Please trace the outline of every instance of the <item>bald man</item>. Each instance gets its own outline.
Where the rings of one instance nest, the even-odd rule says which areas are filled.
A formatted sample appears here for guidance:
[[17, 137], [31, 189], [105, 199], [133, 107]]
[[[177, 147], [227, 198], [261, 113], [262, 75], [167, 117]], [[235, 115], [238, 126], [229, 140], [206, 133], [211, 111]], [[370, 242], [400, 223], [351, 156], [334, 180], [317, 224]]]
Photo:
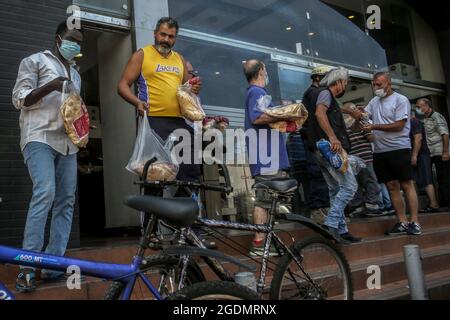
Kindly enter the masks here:
[[[256, 131], [257, 140], [256, 147], [258, 155], [256, 163], [251, 163], [250, 166], [251, 173], [256, 183], [278, 178], [283, 178], [288, 177], [287, 171], [290, 167], [285, 140], [280, 132], [275, 134], [277, 141], [272, 141], [272, 130], [268, 124], [281, 120], [272, 117], [258, 110], [258, 100], [262, 97], [268, 95], [266, 88], [269, 83], [269, 77], [264, 63], [258, 60], [249, 60], [244, 65], [244, 73], [249, 84], [247, 92], [246, 101], [245, 129]], [[268, 211], [271, 207], [271, 200], [267, 198], [265, 192], [257, 190], [256, 194], [255, 207], [253, 216], [255, 224], [265, 224], [268, 220]], [[262, 255], [264, 248], [264, 244], [265, 234], [257, 233], [255, 236], [250, 254], [253, 255]], [[259, 150], [264, 150], [264, 156], [271, 160], [269, 164], [263, 164], [259, 155]], [[271, 150], [272, 142], [278, 142], [278, 150]], [[271, 257], [277, 255], [275, 248], [271, 248], [270, 253]], [[251, 150], [248, 142], [249, 154], [251, 159]]]
[[[418, 218], [418, 199], [413, 180], [413, 168], [411, 162], [411, 144], [409, 135], [411, 126], [410, 119], [411, 105], [407, 97], [393, 91], [390, 74], [381, 72], [374, 75], [373, 84], [375, 96], [365, 109], [374, 124], [367, 124], [364, 128], [367, 132], [374, 131], [374, 168], [380, 183], [385, 183], [391, 195], [391, 200], [399, 220], [393, 228], [386, 233], [389, 235], [399, 235], [403, 234], [418, 235], [422, 233]], [[409, 223], [406, 214], [406, 208], [401, 193], [401, 188], [405, 193], [411, 215], [411, 220]]]

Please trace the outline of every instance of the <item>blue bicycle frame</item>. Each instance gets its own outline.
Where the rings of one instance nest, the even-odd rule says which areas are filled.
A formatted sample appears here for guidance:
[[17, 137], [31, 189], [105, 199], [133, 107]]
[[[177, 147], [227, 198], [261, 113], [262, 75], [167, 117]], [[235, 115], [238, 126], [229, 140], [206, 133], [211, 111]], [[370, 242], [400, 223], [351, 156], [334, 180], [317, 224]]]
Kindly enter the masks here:
[[[143, 258], [138, 256], [133, 257], [131, 265], [125, 264], [116, 264], [84, 260], [50, 255], [42, 253], [21, 250], [4, 246], [0, 246], [0, 263], [5, 263], [43, 269], [49, 269], [57, 271], [66, 272], [69, 267], [75, 266], [79, 268], [82, 275], [90, 276], [107, 280], [119, 281], [125, 283], [126, 287], [121, 297], [121, 300], [129, 300], [136, 281], [139, 276], [153, 295], [158, 300], [163, 300], [158, 291], [144, 275], [140, 269]], [[0, 300], [15, 300], [14, 296], [0, 281]]]

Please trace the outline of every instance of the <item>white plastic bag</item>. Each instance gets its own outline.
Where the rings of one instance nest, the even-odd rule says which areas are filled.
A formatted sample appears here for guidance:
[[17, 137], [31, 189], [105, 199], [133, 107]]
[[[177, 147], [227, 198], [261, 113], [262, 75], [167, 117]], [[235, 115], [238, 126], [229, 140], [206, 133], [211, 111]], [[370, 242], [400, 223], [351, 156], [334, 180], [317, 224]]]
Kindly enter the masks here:
[[364, 169], [368, 167], [367, 166], [365, 162], [359, 157], [358, 156], [350, 155], [348, 158], [350, 166], [352, 167], [353, 174], [356, 176], [357, 175]]
[[173, 136], [171, 134], [165, 143], [151, 128], [146, 115], [139, 119], [138, 135], [136, 141], [133, 153], [126, 168], [127, 170], [143, 177], [145, 164], [151, 159], [156, 158], [156, 161], [149, 168], [146, 180], [151, 181], [172, 181], [176, 179], [179, 167], [172, 157], [171, 152], [174, 142]]

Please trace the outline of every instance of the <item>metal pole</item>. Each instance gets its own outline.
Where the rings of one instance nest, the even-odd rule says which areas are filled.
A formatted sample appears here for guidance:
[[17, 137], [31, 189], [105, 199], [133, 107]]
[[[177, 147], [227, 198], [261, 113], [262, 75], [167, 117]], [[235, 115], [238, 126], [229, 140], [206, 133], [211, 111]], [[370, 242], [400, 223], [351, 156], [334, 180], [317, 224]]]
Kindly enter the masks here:
[[409, 285], [412, 300], [428, 300], [428, 296], [422, 266], [422, 260], [419, 245], [407, 245], [403, 247], [404, 254], [404, 258]]

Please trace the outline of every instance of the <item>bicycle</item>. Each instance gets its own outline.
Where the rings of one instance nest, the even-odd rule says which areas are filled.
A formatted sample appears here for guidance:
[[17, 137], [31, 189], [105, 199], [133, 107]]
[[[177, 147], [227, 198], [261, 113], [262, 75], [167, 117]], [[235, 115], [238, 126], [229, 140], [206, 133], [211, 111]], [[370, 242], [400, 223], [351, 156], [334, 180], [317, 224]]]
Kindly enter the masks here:
[[[279, 202], [291, 197], [297, 185], [296, 181], [291, 179], [278, 179], [257, 184], [253, 188], [262, 189], [270, 194], [272, 200], [272, 204], [269, 214], [269, 222], [263, 225], [246, 224], [212, 220], [199, 217], [195, 220], [196, 225], [215, 229], [219, 228], [262, 233], [267, 234], [264, 246], [264, 252], [261, 258], [260, 276], [257, 285], [258, 297], [262, 297], [265, 286], [266, 274], [268, 268], [270, 247], [273, 242], [281, 259], [274, 270], [274, 275], [271, 283], [270, 298], [276, 300], [297, 298], [304, 299], [325, 299], [329, 298], [349, 300], [353, 299], [353, 289], [350, 268], [344, 254], [331, 242], [336, 240], [329, 232], [308, 218], [290, 213], [278, 214], [276, 209]], [[275, 233], [275, 217], [279, 220], [298, 223], [312, 230], [319, 235], [297, 241], [290, 247], [284, 244], [280, 237]], [[227, 168], [223, 165], [221, 166], [225, 179], [225, 185], [213, 185], [201, 183], [177, 181], [167, 182], [149, 182], [142, 178], [137, 184], [144, 188], [149, 186], [163, 188], [167, 186], [176, 186], [189, 189], [208, 190], [230, 193], [232, 189]], [[180, 237], [178, 243], [203, 248], [203, 243], [191, 229], [192, 224], [179, 228], [171, 227]], [[185, 271], [185, 273], [174, 273], [181, 289], [187, 274], [191, 282], [194, 275], [199, 276], [197, 264], [183, 256], [179, 262]], [[209, 257], [201, 257], [205, 262], [222, 281], [233, 281], [232, 277], [216, 259]], [[130, 206], [137, 209], [136, 203], [149, 196], [136, 196], [127, 200]], [[145, 165], [143, 177], [147, 176], [146, 172], [153, 160], [151, 160]], [[328, 263], [320, 266], [315, 262], [319, 259]], [[171, 222], [165, 220], [164, 224], [170, 228]], [[155, 229], [152, 234], [157, 238]], [[153, 243], [153, 248], [159, 247]], [[234, 243], [243, 249], [242, 245]], [[186, 273], [188, 266], [190, 271]]]
[[[104, 298], [108, 300], [128, 300], [137, 296], [143, 290], [137, 282], [142, 282], [154, 299], [158, 300], [169, 299], [197, 299], [252, 300], [257, 300], [258, 296], [251, 290], [236, 283], [220, 281], [204, 282], [204, 277], [200, 276], [192, 280], [192, 286], [173, 287], [171, 292], [162, 290], [163, 283], [153, 284], [152, 274], [146, 272], [152, 270], [158, 272], [171, 272], [175, 270], [163, 270], [161, 266], [167, 266], [182, 254], [188, 260], [194, 255], [214, 258], [234, 264], [245, 270], [255, 270], [251, 267], [236, 259], [217, 252], [204, 249], [176, 246], [170, 247], [164, 250], [162, 255], [144, 257], [145, 251], [149, 246], [152, 231], [157, 220], [153, 220], [148, 225], [145, 232], [140, 241], [137, 253], [132, 259], [131, 264], [116, 264], [49, 255], [39, 252], [28, 251], [4, 246], [0, 246], [0, 263], [16, 265], [65, 272], [74, 266], [78, 267], [82, 276], [89, 276], [114, 282], [107, 291]], [[151, 210], [156, 218], [165, 219], [172, 217], [172, 223], [180, 227], [191, 224], [195, 221], [198, 211], [198, 203], [191, 199], [165, 199], [157, 198], [144, 201], [138, 205], [141, 210]], [[0, 300], [14, 300], [15, 296], [0, 281]], [[191, 275], [194, 271], [189, 271]], [[134, 292], [135, 289], [140, 291]]]

